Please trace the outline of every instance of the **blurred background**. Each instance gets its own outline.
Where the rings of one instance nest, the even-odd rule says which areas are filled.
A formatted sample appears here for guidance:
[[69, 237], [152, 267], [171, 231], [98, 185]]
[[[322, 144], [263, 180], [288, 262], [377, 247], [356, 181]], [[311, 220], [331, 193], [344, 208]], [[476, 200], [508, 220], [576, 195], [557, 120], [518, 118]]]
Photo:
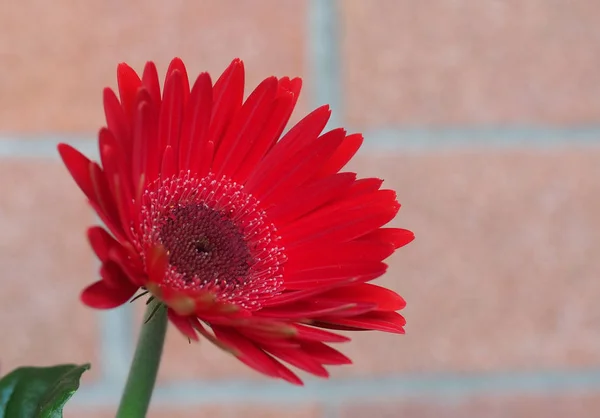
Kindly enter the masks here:
[[205, 342], [190, 345], [177, 332], [170, 332], [151, 417], [275, 418], [600, 417], [600, 87], [600, 2], [593, 0], [179, 0], [84, 1], [0, 0], [0, 272], [0, 366], [3, 374], [16, 366], [92, 361], [93, 369], [84, 376], [83, 388], [67, 407], [66, 417], [113, 417], [134, 345], [140, 314], [129, 308], [99, 314], [78, 303], [79, 291], [96, 277], [98, 267], [85, 240], [85, 228], [96, 220], [56, 155], [55, 142], [67, 141], [96, 156], [95, 134], [103, 123], [102, 87], [115, 86], [116, 64], [124, 60], [140, 72], [148, 59], [156, 61], [162, 75], [172, 57], [182, 56], [192, 77], [207, 69], [216, 77], [235, 56], [245, 60], [249, 89], [269, 75], [303, 76], [305, 85], [294, 120], [321, 104], [330, 103], [334, 111], [330, 125], [365, 133], [365, 146], [350, 167], [363, 176], [380, 176], [397, 191], [403, 207], [394, 224], [414, 230], [418, 239], [390, 258], [391, 270], [381, 281], [407, 298], [407, 335], [361, 334], [339, 348], [354, 359], [356, 365], [332, 369], [331, 381], [309, 379], [303, 389], [265, 379]]

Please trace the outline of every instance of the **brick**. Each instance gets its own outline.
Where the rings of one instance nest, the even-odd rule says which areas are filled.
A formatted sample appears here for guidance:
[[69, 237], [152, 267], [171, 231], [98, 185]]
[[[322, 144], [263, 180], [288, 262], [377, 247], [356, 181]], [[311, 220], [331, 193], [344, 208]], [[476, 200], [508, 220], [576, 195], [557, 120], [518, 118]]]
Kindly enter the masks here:
[[389, 0], [363, 1], [359, 0], [338, 1], [340, 12], [343, 90], [347, 121], [353, 126], [360, 128], [403, 124], [414, 125], [499, 124], [503, 123], [556, 125], [597, 122], [600, 111], [600, 78], [598, 56], [589, 52], [600, 48], [600, 29], [595, 18], [600, 12], [600, 3], [590, 0], [563, 2], [540, 0], [482, 1], [478, 2]]
[[102, 89], [106, 86], [116, 87], [116, 64], [125, 61], [141, 72], [146, 60], [155, 60], [162, 75], [173, 56], [180, 56], [188, 66], [189, 76], [195, 78], [199, 72], [208, 70], [215, 79], [236, 56], [245, 60], [248, 85], [253, 88], [261, 80], [271, 75], [303, 76], [304, 67], [305, 11], [306, 3], [290, 0], [261, 0], [249, 2], [226, 0], [180, 1], [176, 3], [166, 3], [158, 0], [121, 2], [115, 0], [86, 4], [71, 0], [60, 0], [51, 4], [40, 0], [30, 0], [21, 2], [13, 2], [0, 13], [0, 70], [4, 76], [0, 80], [0, 125], [6, 130], [21, 132], [65, 131], [74, 132], [95, 132], [104, 121], [102, 110]]
[[92, 222], [92, 216], [83, 196], [69, 177], [65, 169], [56, 162], [41, 161], [1, 160], [0, 165], [0, 195], [0, 269], [2, 277], [0, 328], [2, 335], [0, 342], [0, 375], [23, 365], [45, 366], [61, 363], [93, 363], [92, 370], [83, 376], [86, 381], [100, 374], [96, 359], [98, 355], [97, 316], [79, 302], [79, 295], [84, 285], [90, 282], [94, 273], [91, 253], [85, 238], [85, 227]]
[[353, 366], [332, 369], [334, 376], [381, 375], [398, 372], [523, 370], [583, 368], [600, 365], [600, 307], [595, 296], [600, 292], [599, 270], [600, 231], [600, 151], [596, 149], [580, 150], [557, 150], [552, 151], [446, 152], [422, 154], [364, 154], [351, 166], [365, 176], [376, 176], [386, 179], [384, 186], [395, 189], [403, 206], [394, 224], [414, 230], [417, 240], [390, 257], [390, 271], [378, 282], [397, 291], [406, 298], [408, 305], [404, 312], [407, 319], [406, 336], [378, 333], [355, 333], [352, 342], [338, 346], [355, 361]]
[[[165, 417], [176, 418], [195, 418], [200, 417], [223, 418], [243, 417], [248, 418], [317, 418], [321, 417], [319, 409], [313, 406], [293, 405], [288, 406], [276, 405], [245, 405], [222, 405], [178, 407], [152, 407], [147, 416], [149, 418], [161, 418]], [[73, 407], [67, 406], [65, 409], [65, 418], [74, 418], [78, 417], [95, 418], [114, 418], [117, 407], [112, 408], [92, 409], [84, 409], [80, 407]]]
[[600, 393], [582, 395], [576, 394], [567, 394], [539, 396], [502, 396], [466, 399], [461, 401], [427, 399], [402, 402], [390, 401], [359, 405], [351, 404], [343, 406], [338, 418], [362, 418], [368, 416], [375, 416], [379, 418], [400, 418], [404, 417], [417, 418], [477, 418], [481, 417], [492, 418], [528, 418], [533, 417], [556, 418], [572, 417], [583, 418], [596, 418], [600, 409]]
[[279, 418], [283, 417], [290, 418], [315, 418], [320, 417], [319, 409], [315, 407], [292, 405], [287, 406], [281, 405], [277, 406], [261, 405], [217, 405], [219, 406], [196, 407], [190, 407], [180, 411], [174, 410], [172, 413], [169, 409], [159, 408], [149, 414], [149, 418], [158, 418], [167, 416], [171, 416], [179, 418], [191, 418], [201, 416], [207, 416], [213, 418], [229, 418], [242, 416], [248, 418]]

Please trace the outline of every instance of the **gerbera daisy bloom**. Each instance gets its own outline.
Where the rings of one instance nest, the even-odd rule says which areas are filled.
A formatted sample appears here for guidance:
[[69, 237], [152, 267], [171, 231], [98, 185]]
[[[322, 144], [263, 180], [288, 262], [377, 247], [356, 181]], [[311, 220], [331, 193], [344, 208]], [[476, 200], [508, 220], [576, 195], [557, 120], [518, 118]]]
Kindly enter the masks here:
[[66, 144], [57, 146], [66, 167], [106, 227], [92, 226], [88, 231], [89, 243], [102, 264], [99, 280], [83, 290], [81, 298], [86, 305], [100, 309], [116, 308], [133, 298], [138, 290], [166, 306], [171, 323], [192, 341], [203, 336], [261, 373], [297, 384], [303, 383], [282, 361], [320, 377], [329, 376], [323, 365], [349, 364], [351, 360], [327, 344], [350, 340], [334, 330], [375, 330], [403, 334], [405, 319], [398, 313], [406, 304], [397, 293], [370, 283], [387, 271], [383, 260], [415, 237], [409, 230], [382, 227], [394, 218], [400, 207], [394, 191], [381, 189], [382, 180], [375, 178], [357, 179], [355, 172], [340, 172], [363, 143], [361, 134], [348, 134], [341, 128], [322, 133], [331, 113], [326, 105], [310, 113], [282, 136], [300, 93], [301, 79], [268, 77], [244, 100], [244, 65], [236, 58], [213, 85], [208, 73], [201, 73], [190, 88], [185, 65], [176, 57], [167, 70], [162, 95], [155, 63], [148, 62], [141, 77], [126, 64], [119, 64], [117, 73], [119, 97], [108, 87], [103, 94], [106, 125], [99, 132], [100, 165]]

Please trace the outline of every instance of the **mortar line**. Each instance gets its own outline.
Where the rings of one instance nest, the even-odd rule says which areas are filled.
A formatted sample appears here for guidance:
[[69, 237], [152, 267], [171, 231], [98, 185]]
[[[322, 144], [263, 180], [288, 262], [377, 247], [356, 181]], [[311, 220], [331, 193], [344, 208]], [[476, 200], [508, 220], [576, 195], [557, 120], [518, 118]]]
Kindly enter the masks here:
[[315, 108], [328, 103], [331, 107], [332, 114], [327, 127], [329, 129], [342, 126], [343, 104], [341, 89], [341, 80], [338, 21], [336, 0], [310, 0], [308, 10], [308, 22], [307, 61], [309, 66], [310, 96], [310, 102]]
[[[158, 386], [153, 397], [153, 405], [167, 405], [192, 406], [232, 402], [276, 405], [318, 403], [334, 405], [351, 400], [375, 401], [389, 399], [399, 401], [417, 399], [435, 400], [439, 402], [457, 401], [480, 396], [540, 395], [545, 396], [572, 394], [600, 393], [600, 370], [584, 371], [547, 371], [506, 373], [502, 372], [463, 375], [448, 373], [421, 375], [403, 375], [384, 377], [360, 377], [344, 379], [319, 380], [307, 379], [305, 387], [299, 388], [285, 383], [273, 381], [182, 381], [168, 385], [164, 384]], [[120, 387], [83, 387], [72, 401], [78, 405], [99, 406], [111, 405], [118, 401], [120, 394]]]
[[56, 147], [58, 143], [65, 142], [76, 148], [91, 159], [98, 159], [97, 141], [92, 135], [80, 135], [42, 134], [18, 135], [0, 134], [0, 158], [33, 158], [58, 159], [59, 155]]
[[130, 305], [126, 305], [119, 308], [104, 312], [100, 312], [100, 355], [99, 363], [102, 370], [100, 384], [109, 387], [115, 386], [122, 389], [125, 383], [131, 360], [133, 356], [133, 317], [132, 310]]
[[[311, 0], [308, 5], [307, 16], [307, 37], [306, 57], [310, 68], [309, 75], [310, 86], [309, 90], [311, 107], [316, 108], [328, 103], [331, 109], [331, 116], [325, 129], [330, 129], [343, 126], [343, 117], [342, 76], [340, 66], [341, 55], [339, 41], [340, 37], [337, 10], [337, 0]], [[321, 418], [337, 418], [338, 412], [336, 404], [328, 400], [319, 404], [323, 409], [321, 413]]]
[[[526, 126], [505, 126], [437, 127], [420, 127], [386, 128], [368, 129], [362, 132], [365, 138], [365, 148], [371, 150], [428, 151], [473, 149], [492, 150], [510, 148], [546, 148], [595, 145], [600, 144], [600, 126], [594, 125], [584, 125], [569, 127]], [[350, 130], [350, 132], [360, 132], [360, 130]]]
[[340, 418], [341, 403], [339, 402], [335, 402], [329, 401], [325, 403], [321, 405], [322, 410], [321, 414], [321, 418]]
[[[545, 149], [596, 146], [600, 144], [600, 126], [554, 127], [533, 126], [475, 127], [463, 127], [449, 128], [445, 127], [399, 128], [387, 128], [362, 130], [365, 140], [362, 152], [394, 151], [403, 152], [410, 151], [426, 153], [443, 151], [470, 150], [494, 151], [508, 149]], [[17, 158], [26, 158], [59, 160], [56, 144], [60, 142], [66, 142], [78, 149], [90, 159], [98, 160], [97, 142], [94, 138], [84, 136], [62, 138], [57, 135], [40, 135], [28, 137], [0, 135], [0, 159]], [[349, 132], [360, 132], [360, 130], [349, 129]]]

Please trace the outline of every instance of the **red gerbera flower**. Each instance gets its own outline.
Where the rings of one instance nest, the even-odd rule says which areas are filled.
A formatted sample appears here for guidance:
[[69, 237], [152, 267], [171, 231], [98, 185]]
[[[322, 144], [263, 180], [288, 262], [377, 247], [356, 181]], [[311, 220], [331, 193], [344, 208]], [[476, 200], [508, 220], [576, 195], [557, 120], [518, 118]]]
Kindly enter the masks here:
[[103, 90], [107, 126], [99, 131], [100, 166], [65, 143], [57, 146], [65, 165], [109, 231], [97, 225], [88, 230], [89, 243], [102, 263], [99, 280], [83, 290], [82, 299], [88, 307], [110, 309], [129, 301], [140, 288], [167, 306], [170, 321], [192, 341], [204, 336], [259, 372], [297, 384], [303, 383], [280, 360], [320, 377], [329, 376], [323, 365], [350, 364], [351, 360], [326, 344], [349, 340], [328, 330], [376, 330], [403, 334], [405, 321], [397, 311], [405, 306], [404, 300], [393, 291], [368, 283], [386, 272], [385, 258], [414, 238], [412, 232], [399, 228], [380, 228], [394, 218], [399, 209], [394, 190], [381, 190], [382, 180], [374, 178], [356, 180], [356, 173], [339, 172], [359, 149], [363, 137], [338, 128], [321, 135], [331, 113], [327, 105], [314, 110], [280, 138], [298, 98], [302, 80], [271, 77], [263, 80], [244, 102], [244, 64], [236, 58], [213, 85], [208, 73], [199, 74], [191, 89], [183, 61], [174, 58], [167, 71], [162, 97], [155, 64], [148, 62], [141, 78], [127, 64], [119, 64], [117, 74], [120, 100], [110, 88]]

